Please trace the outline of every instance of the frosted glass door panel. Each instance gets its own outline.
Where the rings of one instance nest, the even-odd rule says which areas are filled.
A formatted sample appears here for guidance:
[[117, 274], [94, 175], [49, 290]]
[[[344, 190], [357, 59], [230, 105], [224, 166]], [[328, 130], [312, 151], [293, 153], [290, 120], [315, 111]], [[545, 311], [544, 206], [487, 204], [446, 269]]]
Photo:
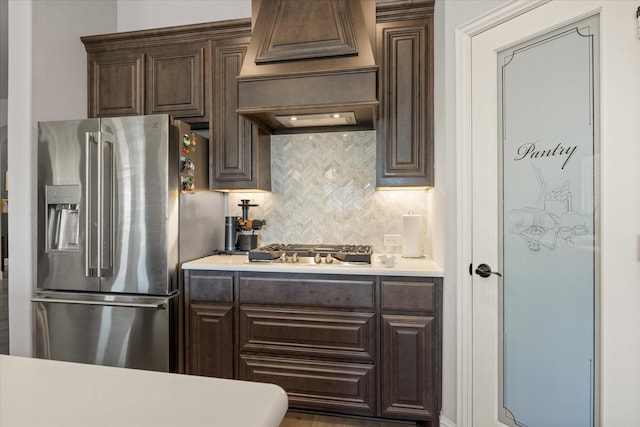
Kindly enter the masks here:
[[594, 426], [596, 310], [598, 282], [597, 193], [598, 153], [596, 105], [597, 16], [501, 52], [498, 57], [501, 125], [502, 199], [501, 215], [502, 239], [501, 321], [500, 420], [510, 425], [534, 427]]

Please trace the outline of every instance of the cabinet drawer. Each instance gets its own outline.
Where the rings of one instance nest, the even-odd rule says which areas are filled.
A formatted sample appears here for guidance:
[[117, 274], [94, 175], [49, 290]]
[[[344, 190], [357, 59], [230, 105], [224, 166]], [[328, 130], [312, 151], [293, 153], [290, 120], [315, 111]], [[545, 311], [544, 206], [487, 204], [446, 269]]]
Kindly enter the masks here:
[[192, 270], [188, 272], [186, 287], [190, 301], [233, 302], [233, 274], [229, 273], [210, 271], [204, 271]]
[[283, 358], [240, 355], [239, 378], [243, 380], [272, 383], [279, 385], [287, 392], [290, 408], [322, 410], [347, 414], [368, 415], [375, 415], [375, 393], [374, 366], [366, 364], [339, 363]]
[[358, 279], [354, 278], [334, 279], [315, 275], [261, 276], [242, 275], [240, 278], [239, 303], [256, 304], [312, 306], [337, 308], [360, 309], [374, 309], [374, 279], [368, 278]]
[[399, 281], [383, 280], [381, 285], [381, 306], [383, 311], [388, 310], [410, 311], [431, 312], [435, 312], [437, 308], [436, 299], [436, 284], [432, 282], [419, 282]]
[[375, 352], [374, 323], [375, 313], [356, 313], [329, 311], [244, 307], [240, 307], [240, 352], [246, 351], [284, 355], [293, 355], [339, 359], [348, 359], [358, 362], [373, 362]]

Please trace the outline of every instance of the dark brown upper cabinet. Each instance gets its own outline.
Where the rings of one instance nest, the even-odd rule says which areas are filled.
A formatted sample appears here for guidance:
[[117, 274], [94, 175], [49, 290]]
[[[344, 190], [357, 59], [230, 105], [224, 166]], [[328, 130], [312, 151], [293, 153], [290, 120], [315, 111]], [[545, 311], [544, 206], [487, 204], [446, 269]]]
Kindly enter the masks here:
[[205, 93], [207, 89], [205, 85], [205, 74], [204, 69], [206, 50], [209, 43], [203, 42], [150, 49], [146, 56], [146, 106], [145, 110], [146, 114], [169, 113], [176, 117], [194, 117], [205, 118]]
[[90, 54], [88, 65], [89, 117], [100, 117], [144, 114], [144, 54], [140, 53], [107, 52], [98, 54]]
[[376, 31], [377, 35], [376, 54], [379, 71], [379, 114], [377, 130], [377, 187], [419, 187], [432, 186], [434, 177], [433, 148], [433, 125], [434, 121], [433, 100], [433, 0], [419, 1], [378, 0], [377, 4]]
[[[309, 55], [308, 51], [291, 50], [287, 38], [294, 29], [272, 31], [282, 49], [274, 51], [274, 45], [264, 45], [258, 56], [258, 62], [267, 60], [267, 67], [274, 67], [284, 83], [271, 90], [258, 89], [254, 84], [281, 80], [267, 79], [254, 70], [255, 75], [243, 76], [244, 69], [257, 69], [255, 51], [252, 58], [251, 19], [245, 19], [82, 37], [87, 52], [88, 72], [88, 115], [94, 117], [167, 113], [210, 130], [210, 188], [218, 190], [270, 190], [270, 129], [274, 127], [252, 107], [243, 108], [242, 101], [258, 93], [268, 93], [267, 99], [281, 114], [289, 112], [282, 97], [293, 91], [304, 106], [325, 104], [324, 114], [334, 110], [336, 105], [347, 106], [349, 102], [339, 97], [350, 91], [362, 95], [365, 91], [358, 86], [365, 80], [377, 78], [377, 100], [356, 102], [358, 107], [364, 107], [377, 132], [377, 187], [432, 187], [434, 178], [433, 147], [433, 12], [434, 0], [378, 0], [374, 3], [362, 0], [363, 12], [375, 4], [375, 22], [368, 35], [358, 36], [368, 41], [375, 39], [375, 65], [343, 68], [339, 74], [358, 81], [338, 91], [320, 75], [305, 83], [312, 91], [292, 87], [288, 78], [293, 72], [299, 81], [306, 80], [297, 74], [307, 72], [319, 58], [305, 61], [299, 58], [286, 64], [279, 55]], [[353, 40], [344, 33], [345, 26], [335, 41], [345, 60], [358, 60], [351, 55]], [[322, 46], [321, 52], [331, 51], [335, 55], [336, 46]], [[237, 112], [250, 113], [252, 122]], [[261, 2], [254, 0], [254, 9], [258, 10]], [[322, 132], [328, 129], [317, 127], [313, 131]], [[336, 2], [343, 9], [348, 3]]]
[[205, 95], [207, 91], [204, 71], [208, 42], [176, 44], [159, 47], [142, 47], [128, 50], [90, 51], [91, 45], [86, 43], [88, 54], [88, 117], [99, 117], [167, 113], [191, 122], [208, 121], [208, 112]]
[[201, 123], [205, 126], [211, 126], [211, 71], [210, 46], [219, 40], [250, 36], [251, 30], [250, 19], [241, 19], [199, 24], [80, 37], [87, 51], [88, 83], [88, 116], [95, 117], [167, 113], [190, 123]]
[[250, 39], [246, 37], [217, 41], [212, 48], [213, 116], [213, 139], [215, 158], [211, 166], [212, 176], [210, 180], [213, 184], [212, 189], [231, 190], [256, 189], [271, 191], [270, 133], [236, 112], [238, 101], [238, 88], [237, 79], [244, 60]]
[[210, 188], [218, 190], [270, 190], [270, 134], [236, 113], [238, 102], [237, 77], [240, 71], [251, 35], [251, 19], [240, 19], [201, 24], [82, 37], [87, 53], [88, 77], [88, 117], [99, 117], [166, 113], [210, 131]]
[[[82, 37], [87, 53], [88, 77], [88, 117], [100, 117], [165, 113], [189, 122], [209, 122], [205, 68], [208, 63], [208, 39], [197, 42], [182, 40], [174, 27], [163, 30], [150, 30]], [[165, 42], [159, 44], [158, 39]]]

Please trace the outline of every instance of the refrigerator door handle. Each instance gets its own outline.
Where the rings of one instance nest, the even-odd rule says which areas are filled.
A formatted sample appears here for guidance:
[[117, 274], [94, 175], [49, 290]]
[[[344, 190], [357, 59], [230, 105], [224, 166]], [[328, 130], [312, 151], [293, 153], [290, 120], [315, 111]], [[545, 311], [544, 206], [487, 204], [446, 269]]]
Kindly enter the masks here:
[[77, 304], [84, 305], [109, 306], [140, 308], [163, 309], [167, 309], [168, 305], [167, 301], [162, 301], [155, 303], [142, 303], [130, 302], [108, 301], [100, 300], [102, 301], [55, 298], [37, 297], [32, 297], [31, 302], [50, 303]]
[[96, 267], [97, 243], [94, 231], [98, 223], [96, 216], [96, 211], [93, 205], [92, 199], [96, 180], [94, 164], [94, 156], [96, 143], [95, 133], [91, 132], [85, 132], [85, 184], [85, 222], [85, 276], [90, 277], [97, 277], [97, 272]]
[[98, 277], [111, 277], [113, 274], [113, 219], [114, 215], [113, 190], [114, 184], [113, 180], [114, 160], [113, 151], [114, 139], [114, 135], [101, 131], [98, 135], [98, 154], [97, 158], [98, 176], [98, 191], [97, 198], [98, 222], [97, 239], [98, 243], [97, 248], [97, 273]]

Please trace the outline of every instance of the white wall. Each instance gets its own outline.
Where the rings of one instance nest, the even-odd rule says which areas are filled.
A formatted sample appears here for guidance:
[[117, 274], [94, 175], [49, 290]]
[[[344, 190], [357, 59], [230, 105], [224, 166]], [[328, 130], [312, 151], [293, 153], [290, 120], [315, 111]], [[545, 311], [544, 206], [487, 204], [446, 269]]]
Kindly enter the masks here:
[[118, 32], [165, 27], [231, 19], [247, 18], [251, 17], [251, 0], [194, 0], [168, 1], [146, 0], [118, 0]]
[[0, 0], [0, 100], [7, 100], [7, 88], [8, 84], [7, 71], [8, 70], [7, 63], [8, 46], [7, 37], [8, 31], [7, 33], [8, 18], [7, 14], [8, 10], [8, 0]]
[[640, 159], [640, 73], [640, 41], [638, 37], [635, 11], [638, 5], [627, 1], [602, 1], [601, 24], [601, 101], [600, 108], [602, 128], [600, 165], [601, 191], [601, 358], [601, 398], [603, 426], [636, 426], [640, 425], [640, 289], [640, 259], [638, 255], [638, 237], [640, 230], [640, 170], [638, 166]]
[[[32, 151], [31, 92], [32, 94], [31, 79], [32, 2], [10, 2], [8, 10], [9, 21], [8, 72], [9, 85], [8, 96], [8, 141], [16, 141], [8, 145], [8, 154], [9, 164], [25, 163], [28, 171], [35, 171]], [[9, 245], [9, 252], [15, 255], [9, 259], [10, 278], [9, 283], [10, 350], [16, 355], [31, 355], [31, 322], [29, 302], [32, 286], [32, 225], [30, 220], [34, 215], [31, 200], [33, 182], [32, 177], [36, 173], [27, 173], [23, 190], [18, 192], [17, 180], [8, 180], [10, 197], [12, 205], [8, 223], [10, 236]], [[19, 176], [19, 168], [9, 168], [9, 175]], [[24, 147], [24, 158], [20, 159], [21, 147]]]

